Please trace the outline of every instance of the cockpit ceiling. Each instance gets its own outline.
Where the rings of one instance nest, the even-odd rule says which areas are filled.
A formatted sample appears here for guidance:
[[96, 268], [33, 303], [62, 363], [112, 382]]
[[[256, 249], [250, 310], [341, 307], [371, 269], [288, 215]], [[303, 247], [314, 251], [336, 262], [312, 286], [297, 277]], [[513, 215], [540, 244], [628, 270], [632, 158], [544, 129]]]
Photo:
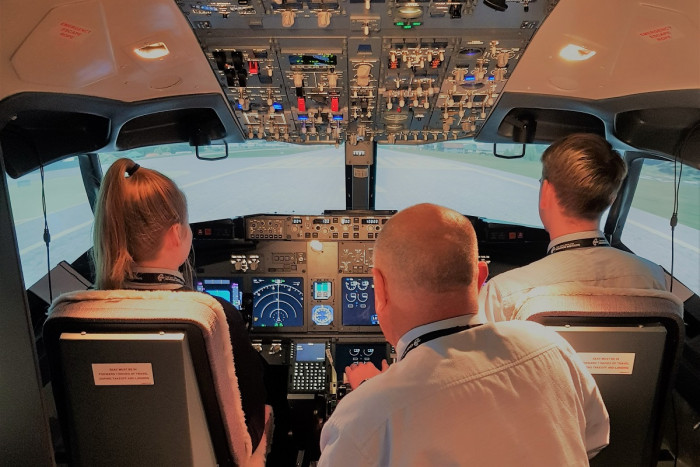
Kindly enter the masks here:
[[[700, 3], [696, 0], [655, 0], [645, 1], [569, 0], [562, 2], [554, 9], [529, 46], [526, 55], [510, 78], [507, 90], [515, 93], [519, 92], [550, 96], [563, 96], [591, 100], [613, 99], [624, 96], [665, 91], [700, 89], [700, 54], [696, 53], [700, 40]], [[566, 50], [575, 55], [567, 60], [562, 58]]]
[[[149, 102], [165, 102], [197, 95], [219, 95], [227, 114], [219, 114], [229, 142], [248, 138], [308, 144], [338, 144], [369, 140], [387, 144], [417, 144], [468, 138], [493, 142], [514, 140], [504, 128], [504, 118], [519, 109], [535, 109], [535, 114], [551, 116], [546, 123], [551, 132], [520, 137], [521, 142], [545, 142], [570, 129], [572, 120], [557, 130], [557, 121], [582, 113], [584, 126], [614, 137], [617, 114], [653, 108], [700, 107], [700, 55], [695, 52], [700, 39], [700, 3], [696, 0], [421, 0], [413, 2], [402, 0], [104, 0], [27, 2], [23, 0], [0, 0], [4, 14], [0, 18], [1, 41], [0, 99], [23, 93], [58, 93], [140, 105], [138, 111], [149, 114]], [[114, 132], [107, 146], [118, 149], [119, 131], [135, 114], [107, 116]], [[573, 56], [563, 59], [559, 52], [568, 48]], [[666, 102], [667, 92], [675, 92], [672, 102]], [[174, 128], [182, 126], [180, 121], [168, 123]]]

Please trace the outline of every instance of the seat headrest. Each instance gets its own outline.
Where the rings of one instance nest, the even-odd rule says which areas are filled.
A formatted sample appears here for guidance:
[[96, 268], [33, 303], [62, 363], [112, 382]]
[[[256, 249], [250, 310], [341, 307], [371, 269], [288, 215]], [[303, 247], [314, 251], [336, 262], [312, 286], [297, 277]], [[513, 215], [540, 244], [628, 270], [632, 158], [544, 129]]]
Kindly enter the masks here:
[[612, 288], [586, 286], [564, 285], [536, 287], [519, 299], [516, 305], [516, 311], [513, 319], [528, 320], [536, 316], [564, 314], [568, 316], [594, 316], [607, 317], [628, 316], [651, 317], [670, 317], [677, 321], [682, 321], [683, 313], [683, 304], [680, 299], [670, 292], [650, 289]]

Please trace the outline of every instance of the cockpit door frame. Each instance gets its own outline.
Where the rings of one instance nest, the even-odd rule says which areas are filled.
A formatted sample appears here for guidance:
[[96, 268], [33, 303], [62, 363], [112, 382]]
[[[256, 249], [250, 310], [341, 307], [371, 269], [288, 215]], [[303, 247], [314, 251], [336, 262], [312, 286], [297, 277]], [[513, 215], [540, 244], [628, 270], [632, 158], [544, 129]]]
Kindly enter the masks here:
[[645, 159], [669, 160], [668, 159], [642, 152], [627, 151], [623, 157], [627, 165], [628, 171], [627, 175], [623, 182], [618, 194], [609, 211], [604, 227], [604, 233], [606, 237], [610, 241], [611, 245], [624, 250], [629, 251], [624, 245], [621, 240], [622, 234], [636, 190], [637, 186]]
[[3, 461], [9, 465], [26, 465], [49, 466], [55, 465], [46, 408], [43, 400], [34, 335], [30, 319], [28, 301], [24, 285], [19, 252], [9, 196], [4, 160], [0, 149], [0, 268], [3, 278], [0, 282], [0, 340], [2, 347], [0, 354], [0, 373], [3, 379], [0, 389], [0, 411], [3, 419], [0, 425], [0, 443]]
[[103, 173], [99, 159], [99, 155], [95, 153], [90, 153], [78, 156], [79, 165], [84, 187], [92, 213], [94, 214], [97, 197], [103, 176]]

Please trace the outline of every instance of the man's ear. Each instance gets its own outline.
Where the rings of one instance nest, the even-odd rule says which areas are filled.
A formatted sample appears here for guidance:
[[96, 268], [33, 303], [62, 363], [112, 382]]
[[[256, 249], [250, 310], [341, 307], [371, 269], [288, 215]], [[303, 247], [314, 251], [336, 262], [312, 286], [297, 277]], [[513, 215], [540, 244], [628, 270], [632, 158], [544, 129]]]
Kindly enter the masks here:
[[558, 201], [556, 197], [556, 192], [553, 185], [546, 179], [544, 179], [541, 184], [540, 193], [540, 206], [548, 209], [552, 209], [556, 205], [558, 205]]
[[478, 264], [478, 289], [482, 289], [481, 288], [485, 282], [488, 277], [488, 272], [489, 274], [487, 262], [483, 261], [479, 261]]
[[386, 286], [385, 278], [381, 270], [376, 267], [372, 267], [372, 273], [374, 285], [375, 305], [376, 310], [379, 314], [385, 307], [388, 300], [388, 296]]

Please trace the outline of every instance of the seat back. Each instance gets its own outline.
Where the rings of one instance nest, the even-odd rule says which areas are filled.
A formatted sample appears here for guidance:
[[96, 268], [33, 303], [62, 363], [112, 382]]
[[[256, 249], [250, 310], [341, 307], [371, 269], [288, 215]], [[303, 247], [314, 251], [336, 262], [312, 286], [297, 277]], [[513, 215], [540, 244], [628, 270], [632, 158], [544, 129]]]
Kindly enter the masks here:
[[264, 465], [265, 438], [256, 453], [252, 453], [252, 443], [245, 424], [227, 323], [221, 305], [209, 295], [192, 292], [143, 291], [112, 290], [71, 292], [54, 300], [44, 327], [44, 337], [50, 362], [53, 392], [71, 465]]
[[670, 396], [684, 338], [683, 311], [682, 302], [671, 293], [659, 291], [621, 289], [541, 287], [533, 290], [519, 302], [516, 317], [537, 322], [552, 327], [570, 343], [587, 366], [596, 381], [610, 416], [610, 445], [591, 460], [591, 466], [655, 466], [662, 441], [662, 425], [665, 406]]
[[151, 333], [76, 333], [62, 332], [59, 341], [62, 367], [72, 369], [64, 372], [65, 397], [69, 412], [70, 439], [75, 447], [73, 461], [74, 465], [178, 465], [209, 466], [217, 464], [197, 383], [186, 334], [182, 332]]

